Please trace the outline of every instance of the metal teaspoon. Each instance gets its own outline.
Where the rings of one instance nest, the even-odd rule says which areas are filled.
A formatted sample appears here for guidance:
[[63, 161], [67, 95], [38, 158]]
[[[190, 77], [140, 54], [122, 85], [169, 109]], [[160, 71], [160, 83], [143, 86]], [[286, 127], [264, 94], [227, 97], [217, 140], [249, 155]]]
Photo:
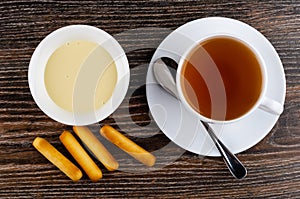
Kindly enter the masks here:
[[[230, 150], [218, 139], [213, 130], [208, 123], [205, 122], [200, 120], [201, 122], [204, 126], [211, 139], [212, 139], [231, 173], [235, 178], [240, 179], [244, 178], [247, 174], [247, 170], [234, 154], [230, 152]], [[174, 79], [168, 67], [170, 67], [168, 63], [168, 65], [161, 59], [163, 58], [159, 58], [154, 62], [153, 69], [154, 75], [156, 80], [162, 88], [163, 88], [170, 94], [174, 97], [178, 99], [179, 99], [178, 96]], [[169, 60], [169, 62], [176, 63], [175, 61], [170, 58], [165, 57], [162, 59], [166, 60]]]

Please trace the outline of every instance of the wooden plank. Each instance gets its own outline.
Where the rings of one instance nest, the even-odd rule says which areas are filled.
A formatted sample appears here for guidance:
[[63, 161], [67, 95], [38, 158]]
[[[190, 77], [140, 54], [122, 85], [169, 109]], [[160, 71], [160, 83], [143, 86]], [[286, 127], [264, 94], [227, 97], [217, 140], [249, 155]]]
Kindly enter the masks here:
[[[50, 1], [2, 0], [0, 6], [0, 198], [115, 198], [136, 198], [140, 197], [161, 198], [298, 198], [300, 194], [300, 94], [300, 2], [292, 0], [236, 1], [224, 1], [204, 0], [196, 1], [188, 0], [164, 1], [160, 0], [148, 1], [144, 0], [122, 1]], [[223, 162], [220, 158], [207, 158], [183, 151], [175, 145], [171, 145], [166, 150], [166, 155], [158, 156], [158, 170], [145, 172], [145, 168], [139, 165], [128, 156], [115, 148], [111, 148], [122, 166], [122, 171], [108, 172], [98, 161], [97, 163], [103, 171], [103, 179], [93, 184], [86, 175], [77, 183], [73, 183], [35, 150], [31, 144], [36, 136], [44, 137], [74, 162], [58, 138], [63, 130], [73, 130], [68, 126], [57, 123], [46, 116], [36, 105], [31, 97], [27, 80], [28, 65], [34, 49], [45, 36], [56, 29], [71, 24], [87, 24], [101, 28], [116, 37], [126, 51], [130, 65], [131, 77], [128, 94], [116, 113], [112, 115], [100, 123], [90, 126], [95, 132], [105, 123], [117, 128], [121, 127], [122, 132], [149, 151], [154, 151], [171, 143], [151, 120], [145, 94], [145, 80], [148, 64], [156, 48], [168, 33], [188, 21], [209, 16], [223, 16], [241, 20], [261, 31], [272, 43], [281, 57], [286, 75], [287, 83], [287, 92], [285, 110], [277, 123], [268, 136], [255, 146], [238, 155], [248, 169], [249, 173], [245, 180], [239, 181], [232, 178]], [[147, 31], [134, 35], [129, 31], [144, 27]], [[136, 166], [136, 172], [124, 172]], [[156, 31], [159, 27], [163, 31]], [[148, 138], [142, 138], [147, 134]]]

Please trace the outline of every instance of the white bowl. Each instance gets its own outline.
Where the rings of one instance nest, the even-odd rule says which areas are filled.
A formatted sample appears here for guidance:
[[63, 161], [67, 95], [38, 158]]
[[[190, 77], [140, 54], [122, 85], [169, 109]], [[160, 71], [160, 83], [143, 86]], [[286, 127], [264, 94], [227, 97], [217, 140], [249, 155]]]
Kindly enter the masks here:
[[[42, 40], [35, 50], [30, 61], [28, 75], [28, 80], [31, 93], [38, 107], [47, 115], [51, 118], [61, 123], [69, 125], [79, 125], [77, 126], [92, 124], [103, 120], [116, 110], [123, 100], [126, 94], [128, 87], [130, 74], [128, 61], [124, 51], [118, 42], [110, 35], [104, 31], [95, 27], [86, 25], [72, 25], [63, 27], [51, 33]], [[44, 81], [44, 73], [47, 62], [52, 53], [59, 47], [69, 41], [73, 41], [74, 40], [87, 40], [101, 45], [112, 57], [116, 65], [118, 76], [116, 86], [112, 96], [105, 105], [98, 109], [87, 113], [74, 113], [63, 109], [56, 104], [50, 97], [47, 92]]]

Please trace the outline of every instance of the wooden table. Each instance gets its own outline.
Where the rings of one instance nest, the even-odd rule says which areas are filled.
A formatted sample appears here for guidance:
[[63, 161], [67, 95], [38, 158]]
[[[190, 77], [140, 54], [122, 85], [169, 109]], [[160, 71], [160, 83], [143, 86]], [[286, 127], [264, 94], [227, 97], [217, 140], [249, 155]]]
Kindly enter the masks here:
[[[0, 198], [129, 198], [133, 197], [168, 198], [300, 198], [300, 192], [300, 62], [300, 2], [292, 0], [275, 1], [249, 1], [243, 0], [232, 2], [207, 0], [203, 1], [148, 1], [144, 0], [122, 1], [35, 1], [4, 1], [0, 1]], [[130, 65], [131, 79], [128, 94], [116, 113], [101, 122], [90, 127], [96, 132], [102, 124], [109, 124], [126, 133], [136, 142], [150, 151], [154, 151], [170, 143], [167, 137], [160, 132], [150, 116], [146, 98], [145, 81], [148, 64], [157, 46], [170, 31], [189, 21], [210, 16], [222, 16], [237, 19], [249, 24], [264, 34], [272, 43], [281, 57], [286, 75], [287, 87], [285, 110], [271, 132], [263, 140], [253, 147], [237, 155], [248, 169], [248, 176], [242, 180], [235, 180], [228, 171], [221, 158], [208, 158], [184, 151], [172, 144], [162, 159], [169, 163], [154, 171], [145, 172], [143, 167], [137, 167], [134, 171], [129, 172], [137, 163], [119, 151], [116, 156], [122, 166], [119, 171], [109, 172], [97, 161], [103, 172], [103, 179], [96, 183], [92, 183], [85, 174], [79, 182], [74, 183], [36, 151], [32, 146], [32, 142], [36, 136], [44, 137], [74, 162], [58, 138], [63, 130], [72, 130], [70, 126], [63, 125], [47, 117], [36, 105], [30, 93], [27, 78], [28, 67], [31, 56], [38, 43], [49, 33], [61, 27], [72, 24], [86, 24], [98, 27], [115, 36], [127, 53]], [[142, 30], [133, 37], [131, 30]]]

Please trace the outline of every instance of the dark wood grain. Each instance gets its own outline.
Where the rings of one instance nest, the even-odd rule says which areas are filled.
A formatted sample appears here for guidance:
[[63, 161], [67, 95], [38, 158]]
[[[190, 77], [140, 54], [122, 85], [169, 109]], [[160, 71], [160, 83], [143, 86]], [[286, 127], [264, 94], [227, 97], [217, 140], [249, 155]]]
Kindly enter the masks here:
[[[272, 1], [215, 1], [211, 0], [201, 1], [148, 1], [144, 0], [120, 1], [7, 1], [0, 1], [0, 198], [133, 198], [144, 197], [157, 198], [300, 198], [300, 192], [300, 34], [300, 2], [292, 0]], [[44, 37], [55, 29], [72, 24], [86, 24], [98, 27], [115, 36], [127, 53], [130, 64], [131, 76], [129, 92], [117, 112], [98, 124], [90, 126], [95, 131], [103, 124], [109, 124], [126, 132], [131, 132], [127, 135], [147, 149], [153, 151], [168, 144], [169, 140], [161, 133], [150, 117], [145, 94], [145, 80], [148, 64], [155, 49], [167, 34], [172, 30], [191, 20], [209, 16], [223, 16], [237, 19], [245, 22], [262, 32], [272, 43], [281, 57], [286, 75], [287, 87], [285, 110], [272, 131], [257, 145], [238, 155], [249, 170], [248, 176], [244, 180], [238, 181], [232, 178], [221, 159], [202, 157], [182, 150], [173, 144], [166, 150], [167, 156], [159, 156], [158, 167], [163, 167], [153, 171], [145, 172], [143, 167], [139, 166], [135, 172], [124, 172], [138, 164], [116, 149], [116, 157], [122, 165], [122, 171], [109, 172], [98, 162], [104, 173], [103, 179], [93, 184], [86, 175], [79, 182], [74, 183], [36, 151], [31, 144], [36, 135], [46, 138], [64, 154], [73, 160], [57, 138], [64, 129], [71, 130], [71, 127], [55, 122], [41, 112], [31, 97], [27, 81], [28, 64], [35, 48]], [[147, 38], [138, 35], [133, 38], [129, 30], [147, 28]], [[154, 31], [158, 27], [162, 31]], [[172, 162], [165, 166], [164, 162]]]

